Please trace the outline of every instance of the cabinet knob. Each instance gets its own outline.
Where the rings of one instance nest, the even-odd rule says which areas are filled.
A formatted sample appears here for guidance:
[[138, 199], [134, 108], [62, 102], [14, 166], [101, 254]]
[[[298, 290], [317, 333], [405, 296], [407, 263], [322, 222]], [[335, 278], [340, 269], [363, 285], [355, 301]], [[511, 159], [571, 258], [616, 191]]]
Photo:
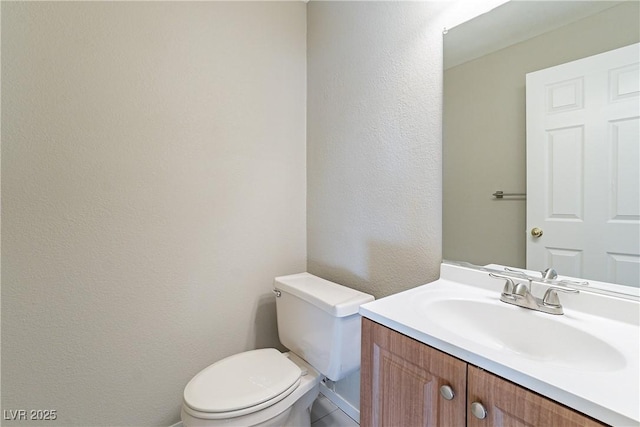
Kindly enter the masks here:
[[487, 412], [485, 408], [482, 403], [478, 402], [473, 402], [471, 405], [471, 411], [474, 416], [479, 419], [483, 419], [487, 417]]
[[444, 385], [440, 387], [440, 393], [442, 397], [446, 400], [452, 400], [455, 396], [454, 390], [453, 390], [451, 386], [447, 385]]

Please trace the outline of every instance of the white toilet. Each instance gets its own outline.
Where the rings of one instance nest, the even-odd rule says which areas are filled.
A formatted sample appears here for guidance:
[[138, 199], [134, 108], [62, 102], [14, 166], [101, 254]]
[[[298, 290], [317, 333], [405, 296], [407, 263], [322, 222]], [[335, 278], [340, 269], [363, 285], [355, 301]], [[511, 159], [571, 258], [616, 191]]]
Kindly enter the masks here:
[[291, 351], [284, 354], [272, 348], [249, 351], [231, 356], [214, 363], [197, 374], [185, 387], [181, 414], [184, 427], [201, 426], [225, 426], [302, 427], [310, 425], [310, 409], [319, 392], [319, 384], [323, 376], [336, 381], [360, 368], [360, 317], [357, 311], [360, 305], [373, 300], [373, 296], [354, 290], [306, 273], [287, 276], [279, 277], [274, 280], [274, 292], [276, 296], [277, 322], [280, 342]]

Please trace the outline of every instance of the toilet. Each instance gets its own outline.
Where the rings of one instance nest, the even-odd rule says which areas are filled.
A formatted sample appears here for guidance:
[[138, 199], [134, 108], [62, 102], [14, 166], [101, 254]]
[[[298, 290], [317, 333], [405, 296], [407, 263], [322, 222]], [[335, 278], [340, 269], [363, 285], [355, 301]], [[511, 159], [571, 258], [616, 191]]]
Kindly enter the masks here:
[[359, 305], [375, 300], [373, 296], [348, 288], [307, 273], [275, 277], [273, 290], [276, 296], [277, 325], [280, 341], [290, 352], [282, 353], [273, 347], [248, 351], [227, 357], [200, 371], [185, 387], [181, 415], [184, 427], [202, 426], [310, 427], [310, 408], [319, 393], [319, 383], [325, 377], [336, 382], [360, 368], [360, 316], [358, 312]]

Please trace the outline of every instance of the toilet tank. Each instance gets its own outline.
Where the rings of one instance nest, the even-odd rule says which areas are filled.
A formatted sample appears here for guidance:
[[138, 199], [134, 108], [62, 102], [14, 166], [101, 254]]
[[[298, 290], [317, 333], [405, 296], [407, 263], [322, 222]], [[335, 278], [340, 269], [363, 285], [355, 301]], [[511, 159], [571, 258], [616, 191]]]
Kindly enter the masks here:
[[373, 296], [329, 281], [307, 273], [278, 277], [274, 281], [274, 288], [277, 296], [276, 300], [278, 331], [281, 343], [290, 350], [305, 360], [330, 380], [337, 381], [360, 368], [361, 329], [361, 316], [357, 313], [360, 305], [374, 300]]

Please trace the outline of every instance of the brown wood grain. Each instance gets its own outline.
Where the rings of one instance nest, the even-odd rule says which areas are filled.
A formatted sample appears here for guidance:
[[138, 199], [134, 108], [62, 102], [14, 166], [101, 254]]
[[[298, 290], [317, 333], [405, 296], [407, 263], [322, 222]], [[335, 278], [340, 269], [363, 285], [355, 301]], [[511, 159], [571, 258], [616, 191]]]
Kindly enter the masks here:
[[[362, 338], [361, 405], [361, 426], [392, 427], [446, 426], [465, 426], [465, 401], [466, 363], [367, 319], [363, 319]], [[439, 390], [442, 385], [450, 385], [456, 394], [453, 400], [445, 400], [440, 394]]]
[[[527, 426], [564, 427], [592, 427], [604, 425], [580, 413], [562, 405], [554, 401], [474, 366], [469, 366], [467, 387], [468, 393], [468, 413], [467, 418], [469, 427], [485, 427], [498, 426], [521, 427]], [[481, 402], [487, 410], [487, 418], [481, 420], [472, 415], [470, 407], [473, 401]]]

